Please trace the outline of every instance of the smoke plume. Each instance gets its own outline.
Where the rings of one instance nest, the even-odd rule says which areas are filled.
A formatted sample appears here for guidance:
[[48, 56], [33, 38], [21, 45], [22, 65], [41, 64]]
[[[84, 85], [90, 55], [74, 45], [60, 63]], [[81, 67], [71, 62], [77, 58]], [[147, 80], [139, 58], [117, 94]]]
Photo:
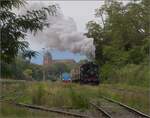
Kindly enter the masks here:
[[[31, 47], [42, 48], [44, 47], [51, 50], [52, 49], [57, 49], [61, 51], [70, 51], [74, 53], [79, 53], [84, 54], [87, 56], [94, 56], [95, 48], [95, 47], [93, 44], [93, 40], [92, 38], [88, 38], [82, 33], [77, 31], [77, 27], [75, 22], [73, 18], [69, 17], [66, 18], [61, 12], [60, 10], [59, 13], [58, 12], [57, 16], [48, 16], [48, 22], [50, 23], [50, 27], [49, 28], [45, 28], [41, 33], [40, 31], [34, 36], [33, 36], [30, 34], [28, 34], [28, 40], [31, 45]], [[46, 2], [29, 2], [29, 3], [25, 8], [21, 10], [21, 14], [25, 13], [26, 10], [39, 9], [42, 7], [45, 7], [49, 5], [44, 3]]]

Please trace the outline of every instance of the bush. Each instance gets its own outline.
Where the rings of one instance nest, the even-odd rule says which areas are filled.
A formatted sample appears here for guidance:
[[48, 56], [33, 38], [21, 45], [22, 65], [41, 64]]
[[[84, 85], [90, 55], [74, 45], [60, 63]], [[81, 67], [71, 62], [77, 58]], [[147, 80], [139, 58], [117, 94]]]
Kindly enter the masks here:
[[112, 74], [107, 75], [110, 76], [111, 76], [111, 80], [109, 80], [113, 83], [123, 83], [131, 85], [141, 86], [145, 87], [149, 87], [150, 77], [149, 79], [150, 75], [149, 66], [145, 65], [137, 65], [133, 64], [129, 64], [119, 69], [116, 69], [114, 73], [113, 71], [113, 75], [112, 72], [108, 72]]
[[35, 90], [34, 90], [32, 94], [33, 94], [32, 97], [32, 103], [35, 104], [40, 105], [45, 104], [46, 100], [45, 101], [46, 95], [45, 97], [46, 91], [44, 87], [44, 84], [40, 83], [42, 84], [39, 84]]
[[86, 97], [87, 96], [79, 92], [77, 92], [71, 88], [70, 89], [70, 98], [72, 103], [72, 107], [73, 106], [76, 108], [84, 108], [82, 109], [87, 108], [89, 107], [89, 99]]
[[113, 76], [115, 72], [114, 71], [114, 67], [113, 66], [109, 64], [105, 64], [105, 66], [104, 64], [100, 71], [100, 75], [102, 79], [102, 82], [112, 80], [112, 76]]

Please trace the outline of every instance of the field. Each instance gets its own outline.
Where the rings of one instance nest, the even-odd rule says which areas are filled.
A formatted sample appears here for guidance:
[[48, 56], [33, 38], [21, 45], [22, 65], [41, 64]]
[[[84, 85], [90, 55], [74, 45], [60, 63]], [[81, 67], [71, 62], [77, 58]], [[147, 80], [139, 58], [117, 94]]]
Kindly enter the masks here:
[[[74, 109], [75, 111], [86, 112], [90, 109], [89, 104], [90, 100], [97, 100], [101, 98], [101, 96], [105, 96], [121, 102], [137, 109], [145, 113], [150, 115], [150, 110], [149, 112], [150, 106], [149, 96], [150, 90], [147, 88], [140, 87], [134, 86], [130, 86], [118, 84], [101, 84], [98, 86], [82, 85], [69, 83], [55, 82], [49, 82], [51, 81], [43, 82], [30, 82], [20, 81], [16, 82], [10, 81], [4, 81], [6, 82], [1, 82], [1, 98], [7, 100], [11, 99], [15, 99], [16, 102], [21, 103], [31, 104], [33, 105], [44, 106], [48, 108], [63, 108], [68, 107]], [[27, 109], [23, 108], [19, 108], [18, 106], [11, 105], [6, 102], [1, 102], [0, 115], [1, 116], [5, 118], [20, 117], [57, 117], [57, 114], [52, 113], [50, 112], [46, 112]]]

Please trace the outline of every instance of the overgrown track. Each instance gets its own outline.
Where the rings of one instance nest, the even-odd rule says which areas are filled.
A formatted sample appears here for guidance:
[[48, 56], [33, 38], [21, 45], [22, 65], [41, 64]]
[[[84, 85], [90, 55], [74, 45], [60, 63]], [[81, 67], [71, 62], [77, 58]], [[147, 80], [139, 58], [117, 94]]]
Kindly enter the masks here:
[[91, 105], [93, 106], [102, 113], [105, 117], [110, 118], [111, 118], [113, 117], [102, 108], [94, 103], [90, 102]]
[[39, 110], [45, 111], [58, 113], [66, 115], [68, 115], [76, 117], [81, 117], [88, 118], [88, 116], [75, 113], [69, 112], [64, 111], [60, 110], [53, 109], [40, 106], [31, 105], [20, 103], [16, 103], [17, 106], [29, 108]]
[[85, 118], [90, 118], [88, 116], [84, 115], [71, 112], [67, 112], [67, 111], [60, 110], [49, 108], [48, 108], [41, 106], [32, 105], [21, 103], [14, 102], [14, 101], [16, 98], [15, 99], [11, 99], [5, 100], [6, 99], [0, 100], [0, 102], [7, 102], [7, 103], [15, 105], [20, 107], [29, 108], [31, 109], [44, 111], [57, 113], [66, 115], [71, 116]]
[[25, 108], [30, 108], [31, 109], [44, 111], [58, 113], [58, 114], [62, 114], [75, 117], [88, 118], [90, 118], [88, 116], [84, 115], [71, 112], [67, 112], [62, 110], [58, 110], [53, 108], [48, 108], [41, 106], [32, 105], [28, 104], [14, 102], [17, 101], [15, 100], [21, 97], [19, 96], [23, 97], [21, 96], [26, 96], [24, 94], [20, 92], [16, 92], [16, 90], [13, 91], [8, 94], [12, 94], [15, 95], [16, 93], [16, 97], [4, 99], [4, 98], [8, 96], [6, 95], [0, 96], [1, 100], [0, 98], [0, 102], [4, 102], [17, 106]]
[[139, 111], [135, 109], [124, 104], [119, 102], [106, 97], [102, 96], [102, 98], [106, 100], [119, 105], [123, 107], [129, 111], [134, 113], [138, 115], [146, 118], [150, 118], [150, 116]]

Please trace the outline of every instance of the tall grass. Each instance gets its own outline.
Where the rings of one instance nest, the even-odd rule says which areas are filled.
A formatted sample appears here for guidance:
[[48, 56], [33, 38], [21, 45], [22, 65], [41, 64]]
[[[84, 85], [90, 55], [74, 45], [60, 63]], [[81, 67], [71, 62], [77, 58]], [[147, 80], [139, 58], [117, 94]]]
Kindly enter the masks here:
[[71, 87], [69, 88], [70, 92], [71, 93], [69, 93], [72, 104], [72, 106], [74, 106], [76, 108], [82, 108], [80, 109], [84, 108], [82, 109], [87, 108], [89, 107], [89, 97], [88, 99], [87, 95], [75, 90]]
[[81, 92], [79, 87], [79, 90], [77, 90], [78, 88], [76, 85], [72, 84], [64, 85], [66, 84], [60, 83], [53, 83], [53, 85], [45, 83], [38, 83], [37, 85], [33, 86], [32, 85], [32, 90], [28, 90], [30, 91], [31, 98], [32, 100], [32, 104], [43, 105], [51, 107], [69, 106], [72, 106], [74, 108], [78, 108], [85, 109], [89, 107], [89, 100], [87, 94], [89, 94], [84, 92], [84, 91]]
[[[150, 105], [149, 96], [149, 92], [150, 94], [149, 88], [130, 85], [124, 84], [100, 84], [99, 86], [95, 86], [83, 85], [69, 83], [67, 84], [59, 82], [29, 82], [23, 87], [21, 87], [17, 85], [6, 85], [4, 91], [3, 89], [3, 93], [7, 92], [8, 94], [14, 87], [19, 91], [23, 91], [25, 95], [26, 96], [19, 97], [16, 102], [21, 102], [29, 104], [35, 104], [48, 107], [56, 107], [67, 106], [72, 107], [77, 109], [81, 109], [85, 110], [89, 108], [89, 101], [92, 100], [97, 100], [102, 96], [106, 96], [122, 102], [140, 110], [146, 113], [149, 113]], [[11, 110], [6, 107], [2, 106], [3, 112], [5, 114]], [[9, 113], [17, 112], [17, 111], [13, 111]], [[16, 96], [14, 96], [10, 95], [11, 98]], [[21, 112], [25, 115], [27, 113]]]
[[120, 68], [122, 69], [117, 69], [110, 75], [111, 77], [112, 78], [104, 82], [109, 83], [120, 83], [130, 85], [145, 87], [150, 87], [150, 67], [147, 65], [141, 65], [130, 64], [126, 65], [127, 66]]
[[104, 96], [114, 99], [130, 106], [135, 108], [148, 114], [150, 114], [150, 103], [149, 99], [150, 99], [149, 93], [150, 93], [149, 89], [144, 89], [141, 87], [125, 85], [119, 84], [115, 84], [111, 85], [109, 84], [105, 84], [104, 86], [104, 84], [100, 86], [98, 91], [100, 96]]
[[34, 90], [32, 94], [32, 103], [34, 104], [41, 105], [46, 103], [46, 99], [47, 95], [46, 97], [46, 91], [45, 87], [43, 83], [39, 83], [38, 85]]

